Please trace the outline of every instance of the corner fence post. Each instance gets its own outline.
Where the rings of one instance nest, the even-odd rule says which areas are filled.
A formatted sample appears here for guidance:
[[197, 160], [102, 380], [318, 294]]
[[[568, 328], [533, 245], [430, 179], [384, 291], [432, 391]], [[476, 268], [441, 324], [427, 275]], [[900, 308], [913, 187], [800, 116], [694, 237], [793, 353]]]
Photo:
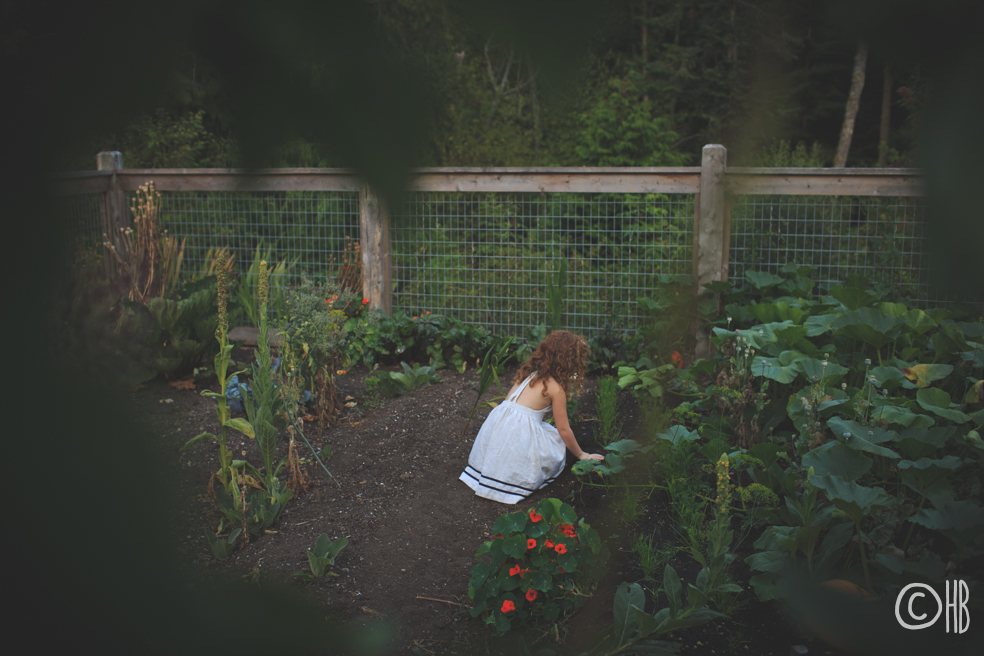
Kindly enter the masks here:
[[383, 199], [365, 182], [360, 190], [359, 201], [360, 233], [360, 244], [362, 263], [363, 297], [369, 299], [369, 311], [378, 310], [389, 317], [392, 313], [392, 302], [390, 234], [390, 219], [388, 209]]
[[[112, 244], [121, 254], [121, 230], [126, 228], [129, 224], [127, 213], [126, 194], [120, 187], [116, 172], [123, 168], [122, 154], [118, 151], [102, 151], [97, 154], [97, 171], [112, 171], [109, 188], [100, 199], [100, 215], [102, 219], [103, 232], [107, 241]], [[104, 249], [104, 269], [107, 280], [112, 280], [115, 276], [116, 267], [113, 259], [108, 249]]]
[[[730, 236], [729, 215], [725, 190], [725, 175], [727, 151], [723, 145], [712, 144], [704, 146], [702, 153], [700, 191], [696, 205], [694, 275], [698, 294], [708, 282], [727, 280], [728, 254]], [[697, 321], [695, 337], [695, 358], [706, 358], [711, 354], [707, 328]]]

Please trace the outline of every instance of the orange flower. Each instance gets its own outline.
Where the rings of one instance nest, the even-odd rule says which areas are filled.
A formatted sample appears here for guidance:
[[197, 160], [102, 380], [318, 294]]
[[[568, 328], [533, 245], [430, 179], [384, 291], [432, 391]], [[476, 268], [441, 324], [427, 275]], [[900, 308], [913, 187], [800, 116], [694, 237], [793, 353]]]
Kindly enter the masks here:
[[505, 600], [502, 605], [501, 612], [506, 613], [510, 612], [515, 610], [515, 604], [509, 600]]
[[534, 523], [539, 521], [543, 519], [544, 518], [540, 515], [536, 513], [535, 509], [531, 510], [529, 514], [530, 518]]
[[509, 570], [509, 574], [510, 576], [514, 576], [521, 573], [522, 572], [521, 567], [517, 564]]
[[554, 542], [548, 539], [547, 539], [544, 544], [547, 548], [553, 548], [554, 546]]
[[348, 372], [345, 370], [339, 369], [341, 370], [337, 370], [336, 373], [338, 375], [344, 375]]
[[531, 549], [536, 547], [536, 540], [534, 539], [528, 539], [527, 545], [527, 549]]
[[362, 304], [364, 305], [369, 303], [369, 299], [367, 298], [363, 298], [362, 300]]
[[670, 358], [672, 363], [676, 365], [677, 368], [682, 368], [684, 365], [684, 361], [682, 357], [678, 351], [673, 351]]
[[426, 312], [424, 313], [428, 315], [432, 313], [430, 311], [426, 311]]
[[537, 595], [537, 591], [532, 589], [531, 589], [527, 591], [526, 595], [525, 595], [527, 600], [531, 602], [535, 600]]
[[565, 554], [567, 550], [565, 545], [563, 544], [557, 544], [554, 548], [555, 551], [560, 554]]

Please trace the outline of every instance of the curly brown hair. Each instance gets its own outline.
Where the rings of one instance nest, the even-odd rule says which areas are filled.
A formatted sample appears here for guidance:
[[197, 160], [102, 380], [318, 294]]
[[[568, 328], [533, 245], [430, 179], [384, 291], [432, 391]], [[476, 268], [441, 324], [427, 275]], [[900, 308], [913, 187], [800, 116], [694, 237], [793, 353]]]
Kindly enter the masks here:
[[[529, 360], [522, 365], [514, 376], [513, 384], [519, 383], [536, 371], [530, 386], [551, 377], [562, 387], [568, 397], [584, 384], [586, 360], [589, 352], [586, 340], [582, 337], [566, 330], [556, 330], [548, 335], [539, 345]], [[547, 396], [547, 390], [544, 384], [542, 395]]]

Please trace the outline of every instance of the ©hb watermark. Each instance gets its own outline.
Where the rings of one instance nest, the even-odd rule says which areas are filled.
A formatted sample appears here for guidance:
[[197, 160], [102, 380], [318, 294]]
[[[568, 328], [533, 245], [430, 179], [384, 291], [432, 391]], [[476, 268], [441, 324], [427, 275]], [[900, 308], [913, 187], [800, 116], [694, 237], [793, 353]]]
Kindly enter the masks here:
[[[969, 598], [969, 588], [964, 580], [954, 580], [951, 598], [950, 581], [946, 581], [945, 604], [935, 590], [927, 584], [921, 583], [911, 583], [902, 588], [897, 598], [895, 606], [895, 615], [901, 626], [910, 630], [919, 630], [933, 626], [946, 609], [946, 632], [950, 633], [951, 608], [953, 620], [954, 633], [964, 633], [969, 629], [970, 617], [967, 605]], [[926, 597], [923, 592], [917, 591], [912, 593], [905, 607], [908, 613], [908, 617], [922, 623], [910, 624], [903, 620], [900, 610], [906, 594], [911, 589], [927, 589], [937, 603], [937, 610], [935, 616], [930, 620], [923, 622], [928, 616], [925, 612], [917, 616], [913, 608], [913, 603], [917, 597]]]

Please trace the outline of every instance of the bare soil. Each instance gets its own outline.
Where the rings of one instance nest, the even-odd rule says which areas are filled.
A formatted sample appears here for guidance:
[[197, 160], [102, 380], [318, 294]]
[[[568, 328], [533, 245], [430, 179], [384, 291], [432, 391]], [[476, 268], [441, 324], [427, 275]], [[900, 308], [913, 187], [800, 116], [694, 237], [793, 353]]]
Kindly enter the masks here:
[[[218, 467], [217, 444], [204, 440], [178, 456], [177, 448], [202, 431], [219, 432], [213, 402], [194, 390], [179, 390], [158, 381], [133, 392], [134, 409], [149, 419], [154, 433], [175, 456], [164, 464], [176, 484], [170, 522], [179, 538], [182, 562], [206, 583], [244, 578], [261, 586], [287, 586], [324, 604], [328, 614], [342, 623], [390, 631], [389, 654], [517, 653], [513, 635], [498, 640], [491, 629], [468, 615], [467, 580], [474, 555], [500, 514], [531, 506], [546, 496], [564, 499], [599, 530], [610, 551], [609, 571], [588, 603], [554, 632], [526, 631], [525, 643], [569, 654], [583, 651], [612, 622], [611, 607], [617, 585], [643, 578], [631, 546], [635, 533], [656, 534], [659, 540], [674, 539], [663, 497], [653, 494], [636, 520], [626, 525], [617, 508], [618, 489], [581, 488], [569, 468], [555, 482], [516, 507], [480, 498], [458, 479], [488, 408], [481, 408], [461, 435], [476, 398], [477, 372], [440, 371], [443, 382], [369, 406], [364, 383], [366, 369], [355, 369], [337, 379], [339, 400], [349, 397], [357, 403], [329, 426], [306, 422], [304, 431], [316, 450], [329, 443], [334, 453], [326, 463], [334, 481], [314, 462], [304, 466], [313, 487], [290, 500], [272, 531], [243, 545], [224, 562], [215, 561], [204, 533], [215, 530], [221, 518], [207, 493], [208, 478]], [[813, 654], [834, 653], [788, 626], [772, 604], [761, 604], [749, 592], [734, 618], [679, 632], [672, 638], [683, 643], [682, 654], [788, 654], [792, 645], [806, 644]], [[322, 532], [333, 538], [348, 537], [349, 545], [338, 556], [332, 575], [306, 583], [292, 574], [308, 570], [306, 554]], [[594, 384], [589, 384], [579, 403], [573, 430], [585, 451], [601, 451], [593, 439]], [[236, 454], [258, 465], [261, 461], [252, 441], [230, 430], [230, 446]], [[671, 561], [686, 582], [695, 576], [698, 568], [682, 555]], [[636, 421], [636, 407], [629, 397], [622, 411], [629, 431]], [[651, 594], [647, 594], [648, 612], [657, 610]], [[287, 454], [287, 442], [281, 442], [277, 458]], [[310, 460], [310, 451], [304, 446], [299, 453]]]

